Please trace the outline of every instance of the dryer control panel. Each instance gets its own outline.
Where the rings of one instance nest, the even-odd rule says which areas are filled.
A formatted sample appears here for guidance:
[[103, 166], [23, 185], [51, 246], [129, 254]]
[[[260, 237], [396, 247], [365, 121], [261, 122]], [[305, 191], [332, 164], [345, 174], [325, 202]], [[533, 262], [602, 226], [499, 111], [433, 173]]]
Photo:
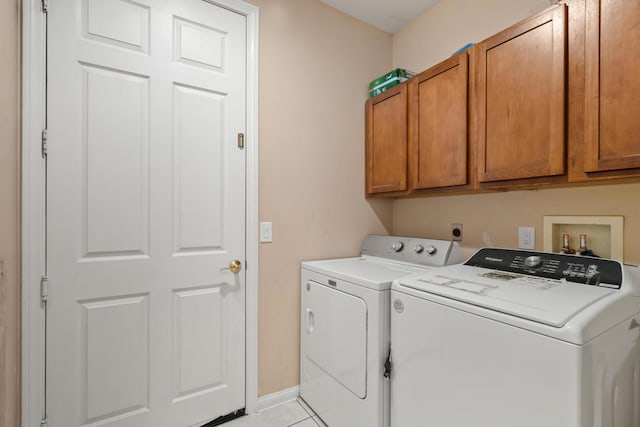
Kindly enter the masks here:
[[459, 258], [459, 247], [457, 243], [446, 240], [441, 240], [424, 238], [396, 236], [372, 235], [368, 235], [363, 241], [361, 248], [361, 255], [378, 257], [393, 261], [403, 262], [427, 266], [438, 267], [451, 264], [456, 264], [462, 262]]
[[472, 266], [559, 280], [563, 280], [590, 285], [606, 287], [616, 289], [620, 289], [622, 282], [622, 264], [617, 261], [592, 257], [586, 257], [574, 255], [527, 251], [507, 249], [485, 248], [475, 253], [465, 264]]

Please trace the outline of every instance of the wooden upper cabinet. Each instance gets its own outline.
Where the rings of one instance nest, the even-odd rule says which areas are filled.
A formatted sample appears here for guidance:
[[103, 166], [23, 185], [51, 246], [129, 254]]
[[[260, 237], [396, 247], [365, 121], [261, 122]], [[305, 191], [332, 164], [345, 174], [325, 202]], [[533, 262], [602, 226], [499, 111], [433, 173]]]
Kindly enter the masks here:
[[400, 84], [367, 101], [366, 106], [366, 141], [365, 146], [366, 168], [366, 196], [377, 195], [397, 195], [407, 190], [407, 84]]
[[584, 168], [586, 172], [596, 172], [640, 168], [640, 2], [628, 0], [586, 0], [585, 67], [585, 121]]
[[423, 72], [409, 81], [409, 154], [410, 187], [415, 190], [468, 185], [468, 134], [467, 129], [468, 117], [468, 54], [464, 52], [441, 63]]
[[473, 111], [475, 123], [474, 135], [477, 146], [477, 176], [480, 183], [561, 175], [565, 173], [565, 106], [566, 40], [566, 6], [559, 5], [525, 20], [480, 43], [477, 49], [477, 71], [475, 76], [473, 92]]

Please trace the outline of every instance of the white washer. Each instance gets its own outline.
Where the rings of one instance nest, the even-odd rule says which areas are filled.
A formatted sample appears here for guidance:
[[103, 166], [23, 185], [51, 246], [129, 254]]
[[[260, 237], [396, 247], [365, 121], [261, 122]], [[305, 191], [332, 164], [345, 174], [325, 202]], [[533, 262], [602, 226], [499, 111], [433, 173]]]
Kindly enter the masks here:
[[447, 267], [394, 281], [392, 288], [392, 320], [391, 425], [395, 427], [639, 427], [640, 423], [640, 275], [638, 267], [624, 266], [616, 261], [567, 255], [497, 249], [482, 249], [463, 264]]
[[459, 261], [458, 245], [448, 241], [390, 236], [370, 235], [363, 241], [360, 257], [304, 262], [301, 267], [301, 322], [300, 395], [329, 427], [389, 427], [389, 384], [385, 377], [385, 363], [389, 354], [390, 308], [390, 289], [393, 279], [426, 271], [433, 267]]

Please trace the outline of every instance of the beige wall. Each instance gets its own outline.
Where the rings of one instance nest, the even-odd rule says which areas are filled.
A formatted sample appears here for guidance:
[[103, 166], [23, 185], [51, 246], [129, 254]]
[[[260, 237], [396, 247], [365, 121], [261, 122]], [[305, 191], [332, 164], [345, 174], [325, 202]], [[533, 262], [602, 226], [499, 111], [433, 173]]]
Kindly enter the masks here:
[[393, 67], [400, 67], [419, 72], [445, 59], [458, 49], [469, 43], [477, 43], [503, 29], [553, 4], [556, 0], [441, 0], [394, 35], [393, 46]]
[[640, 264], [640, 183], [619, 185], [602, 185], [590, 187], [568, 188], [505, 192], [471, 195], [448, 196], [398, 201], [394, 204], [393, 233], [425, 236], [448, 239], [452, 223], [463, 223], [463, 237], [462, 246], [468, 248], [478, 248], [485, 245], [483, 233], [487, 233], [492, 245], [498, 247], [517, 247], [518, 226], [534, 226], [536, 230], [536, 249], [543, 250], [543, 216], [548, 215], [624, 215], [624, 258], [627, 263]]
[[0, 55], [3, 59], [0, 63], [0, 427], [18, 427], [20, 420], [20, 285], [19, 240], [20, 236], [19, 217], [20, 213], [19, 174], [20, 121], [19, 117], [20, 105], [20, 11], [20, 0], [5, 0], [0, 3]]
[[[576, 188], [548, 189], [533, 191], [518, 191], [487, 194], [448, 196], [395, 201], [393, 207], [393, 233], [448, 238], [452, 223], [463, 223], [463, 238], [462, 245], [470, 249], [484, 246], [483, 232], [487, 232], [494, 246], [507, 247], [516, 247], [518, 225], [536, 226], [536, 249], [543, 249], [543, 215], [624, 215], [624, 244], [625, 262], [640, 263], [640, 184], [619, 184]], [[419, 71], [437, 63], [468, 42], [478, 42], [532, 14], [549, 6], [549, 0], [493, 0], [489, 1], [443, 0], [394, 35], [393, 66], [405, 67]]]
[[260, 221], [273, 221], [273, 243], [260, 244], [259, 301], [259, 387], [261, 396], [299, 384], [299, 312], [300, 260], [357, 255], [362, 238], [369, 233], [387, 233], [391, 227], [391, 201], [365, 201], [364, 196], [364, 108], [368, 82], [391, 68], [391, 35], [375, 29], [315, 0], [252, 0], [260, 9], [260, 124]]

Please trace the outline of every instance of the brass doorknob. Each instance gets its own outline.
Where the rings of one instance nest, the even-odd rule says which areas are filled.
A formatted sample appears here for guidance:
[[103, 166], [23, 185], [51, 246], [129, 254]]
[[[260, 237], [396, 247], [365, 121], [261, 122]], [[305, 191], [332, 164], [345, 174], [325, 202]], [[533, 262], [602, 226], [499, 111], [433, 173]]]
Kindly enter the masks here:
[[241, 271], [242, 267], [242, 263], [238, 260], [233, 260], [229, 265], [229, 270], [233, 273], [237, 273]]

